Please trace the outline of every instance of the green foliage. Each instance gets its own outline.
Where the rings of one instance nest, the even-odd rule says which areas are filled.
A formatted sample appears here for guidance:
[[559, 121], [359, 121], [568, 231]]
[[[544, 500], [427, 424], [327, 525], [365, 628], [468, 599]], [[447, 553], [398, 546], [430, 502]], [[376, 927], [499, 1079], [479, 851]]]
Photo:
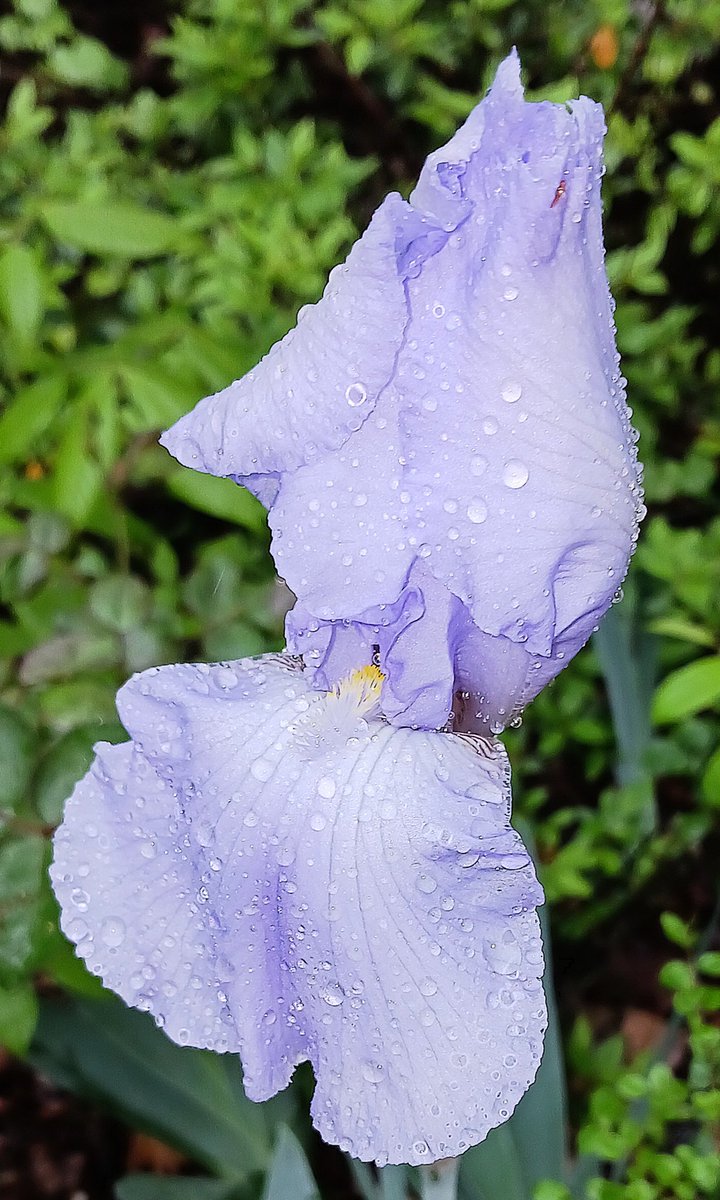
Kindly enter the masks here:
[[[60, 0], [14, 0], [0, 20], [5, 105], [0, 138], [0, 1043], [25, 1053], [38, 1017], [37, 984], [56, 983], [72, 995], [64, 1008], [44, 1008], [32, 1054], [67, 1084], [101, 1098], [137, 1126], [149, 1129], [166, 1069], [166, 1137], [224, 1179], [192, 1180], [192, 1195], [249, 1200], [316, 1188], [298, 1145], [277, 1123], [308, 1133], [290, 1106], [257, 1120], [223, 1071], [184, 1051], [169, 1064], [166, 1040], [143, 1024], [144, 1062], [127, 1050], [123, 1009], [105, 1024], [94, 1017], [99, 990], [61, 936], [46, 876], [51, 831], [97, 740], [122, 740], [113, 693], [130, 673], [156, 663], [241, 656], [279, 647], [286, 594], [273, 579], [265, 514], [249, 493], [178, 467], [157, 445], [157, 435], [200, 397], [241, 375], [291, 326], [300, 305], [318, 298], [327, 275], [389, 187], [409, 188], [423, 156], [456, 128], [489, 81], [499, 57], [517, 43], [532, 96], [563, 100], [580, 90], [604, 102], [608, 117], [605, 199], [608, 267], [617, 301], [618, 338], [646, 468], [648, 515], [622, 605], [611, 612], [594, 643], [528, 710], [523, 726], [509, 735], [518, 808], [533, 827], [553, 921], [558, 1001], [566, 1033], [574, 1172], [566, 1178], [557, 1163], [558, 1129], [539, 1154], [532, 1103], [496, 1140], [507, 1186], [534, 1193], [537, 1200], [699, 1200], [718, 1191], [718, 944], [714, 906], [720, 802], [720, 510], [718, 499], [720, 349], [717, 345], [720, 101], [713, 65], [719, 52], [720, 0], [639, 6], [628, 0], [396, 0], [168, 0], [166, 29], [123, 59]], [[602, 1037], [582, 999], [594, 976], [586, 962], [607, 964], [640, 930], [651, 935], [674, 1008], [661, 1049], [627, 1062], [621, 1038], [622, 1006], [607, 1005]], [[413, 1172], [388, 1167], [378, 1176], [356, 1164], [357, 1188], [373, 1200], [401, 1200], [418, 1182]], [[480, 1153], [460, 1177], [469, 1200], [497, 1199], [493, 1173]], [[156, 1178], [134, 1176], [118, 1186], [120, 1200], [163, 1200], [170, 1190]], [[230, 1179], [225, 1155], [244, 1154]], [[185, 1077], [208, 1103], [175, 1085]]]

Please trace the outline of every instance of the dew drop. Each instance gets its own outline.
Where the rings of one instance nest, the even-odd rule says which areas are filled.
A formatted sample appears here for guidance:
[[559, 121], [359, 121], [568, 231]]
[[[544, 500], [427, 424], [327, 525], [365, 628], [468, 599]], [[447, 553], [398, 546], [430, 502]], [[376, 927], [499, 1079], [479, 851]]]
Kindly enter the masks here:
[[519, 460], [509, 460], [505, 465], [503, 472], [503, 481], [505, 485], [511, 488], [516, 489], [522, 488], [527, 482], [529, 477], [529, 471], [526, 465]]
[[105, 945], [111, 948], [116, 948], [120, 946], [125, 939], [126, 933], [126, 927], [123, 921], [119, 918], [113, 917], [108, 917], [102, 924], [100, 928], [100, 935], [101, 939]]
[[320, 994], [325, 1003], [332, 1007], [339, 1007], [343, 1002], [345, 998], [345, 994], [339, 984], [335, 983], [328, 983], [323, 986]]
[[348, 404], [352, 407], [358, 407], [367, 401], [367, 390], [363, 383], [357, 382], [348, 387], [345, 393]]
[[501, 391], [502, 399], [507, 403], [511, 404], [516, 402], [522, 397], [522, 387], [520, 383], [516, 381], [509, 380], [504, 383]]
[[481, 524], [487, 519], [487, 507], [482, 500], [476, 499], [471, 502], [468, 507], [467, 512], [468, 519], [475, 524]]
[[265, 782], [269, 780], [273, 772], [273, 765], [266, 759], [258, 758], [251, 764], [250, 771], [251, 775], [257, 780], [261, 782]]
[[423, 893], [429, 895], [436, 891], [438, 885], [435, 879], [431, 876], [424, 872], [421, 872], [417, 879], [417, 888]]

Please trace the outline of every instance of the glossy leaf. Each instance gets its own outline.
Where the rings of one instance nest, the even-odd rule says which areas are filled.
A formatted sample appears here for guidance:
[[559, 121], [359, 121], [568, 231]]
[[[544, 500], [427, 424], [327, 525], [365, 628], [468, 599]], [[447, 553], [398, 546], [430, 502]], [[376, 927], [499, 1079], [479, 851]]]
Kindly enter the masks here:
[[674, 671], [664, 679], [656, 691], [652, 711], [654, 720], [659, 724], [663, 724], [681, 720], [714, 705], [720, 698], [720, 654], [702, 658]]
[[262, 1200], [319, 1200], [319, 1192], [302, 1148], [297, 1140], [287, 1127], [281, 1126], [263, 1193]]
[[165, 253], [174, 245], [178, 238], [178, 226], [176, 221], [164, 213], [123, 203], [95, 203], [88, 201], [46, 204], [40, 211], [40, 215], [50, 231], [57, 240], [82, 251], [100, 255], [116, 255], [136, 259], [149, 258]]
[[270, 1159], [272, 1122], [292, 1112], [293, 1096], [286, 1094], [273, 1104], [255, 1105], [246, 1099], [242, 1090], [240, 1065], [236, 1056], [221, 1056], [180, 1047], [170, 1041], [148, 1017], [111, 1000], [96, 1001], [69, 999], [44, 1001], [30, 1057], [38, 1067], [66, 1087], [111, 1106], [134, 1127], [156, 1135], [185, 1152], [210, 1169], [240, 1179], [265, 1168]]

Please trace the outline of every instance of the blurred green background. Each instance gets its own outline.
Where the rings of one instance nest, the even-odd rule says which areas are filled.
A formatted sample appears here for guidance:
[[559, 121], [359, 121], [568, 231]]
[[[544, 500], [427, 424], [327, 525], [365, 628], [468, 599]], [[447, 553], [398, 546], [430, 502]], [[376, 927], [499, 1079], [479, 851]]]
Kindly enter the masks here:
[[[644, 461], [649, 512], [625, 591], [593, 642], [510, 732], [517, 814], [534, 843], [549, 902], [557, 1009], [542, 1075], [512, 1121], [462, 1163], [461, 1200], [689, 1200], [720, 1195], [720, 973], [719, 910], [720, 712], [720, 344], [720, 0], [448, 0], [127, 0], [126, 4], [17, 0], [0, 15], [0, 804], [0, 1043], [113, 1118], [101, 1179], [83, 1146], [78, 1178], [92, 1200], [303, 1200], [357, 1197], [402, 1200], [421, 1186], [413, 1172], [388, 1168], [378, 1176], [321, 1147], [309, 1129], [307, 1073], [278, 1101], [258, 1108], [242, 1100], [236, 1063], [173, 1046], [144, 1018], [104, 999], [59, 933], [46, 875], [50, 835], [97, 739], [123, 740], [114, 709], [114, 691], [130, 672], [161, 662], [243, 656], [279, 647], [285, 596], [273, 578], [264, 510], [235, 485], [180, 469], [156, 443], [157, 434], [204, 395], [243, 373], [293, 322], [298, 306], [318, 298], [327, 276], [388, 189], [408, 190], [427, 152], [447, 138], [488, 86], [500, 57], [517, 44], [531, 98], [564, 99], [583, 92], [603, 102], [607, 113], [606, 238], [621, 352]], [[131, 1130], [155, 1134], [179, 1152], [171, 1169], [205, 1177], [171, 1178], [136, 1171], [122, 1182]], [[17, 1182], [25, 1171], [17, 1147], [0, 1144], [10, 1198], [73, 1195]], [[18, 1074], [0, 1059], [0, 1095], [12, 1114]]]

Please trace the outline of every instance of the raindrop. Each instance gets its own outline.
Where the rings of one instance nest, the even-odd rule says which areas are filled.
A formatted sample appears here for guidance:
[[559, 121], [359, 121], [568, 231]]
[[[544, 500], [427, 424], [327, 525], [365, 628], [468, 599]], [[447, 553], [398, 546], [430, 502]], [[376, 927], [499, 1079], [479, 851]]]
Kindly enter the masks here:
[[490, 968], [498, 974], [508, 976], [516, 974], [523, 958], [521, 947], [511, 929], [506, 929], [502, 935], [495, 940], [485, 939], [483, 943], [483, 953]]
[[363, 383], [357, 382], [348, 387], [345, 393], [348, 404], [352, 407], [357, 407], [363, 404], [367, 399], [367, 390]]
[[437, 888], [437, 882], [433, 877], [421, 871], [417, 879], [417, 888], [423, 893], [428, 895], [433, 893]]
[[339, 984], [335, 983], [329, 983], [324, 985], [320, 993], [323, 1000], [331, 1007], [336, 1007], [341, 1006], [345, 998], [345, 994]]
[[100, 928], [100, 935], [101, 939], [105, 945], [111, 948], [118, 948], [123, 942], [126, 935], [126, 927], [123, 921], [119, 918], [113, 917], [108, 917], [102, 924]]
[[481, 524], [487, 519], [487, 507], [482, 500], [476, 499], [471, 502], [468, 507], [467, 512], [468, 519], [475, 524]]
[[250, 771], [251, 775], [257, 780], [261, 782], [265, 782], [269, 780], [273, 772], [273, 765], [266, 759], [258, 758], [251, 764]]
[[526, 465], [519, 460], [509, 460], [505, 465], [503, 473], [503, 481], [509, 488], [518, 489], [522, 487], [527, 483], [529, 476], [529, 471]]
[[503, 385], [501, 394], [504, 401], [510, 404], [517, 402], [521, 398], [522, 392], [522, 385], [518, 382], [509, 380]]

